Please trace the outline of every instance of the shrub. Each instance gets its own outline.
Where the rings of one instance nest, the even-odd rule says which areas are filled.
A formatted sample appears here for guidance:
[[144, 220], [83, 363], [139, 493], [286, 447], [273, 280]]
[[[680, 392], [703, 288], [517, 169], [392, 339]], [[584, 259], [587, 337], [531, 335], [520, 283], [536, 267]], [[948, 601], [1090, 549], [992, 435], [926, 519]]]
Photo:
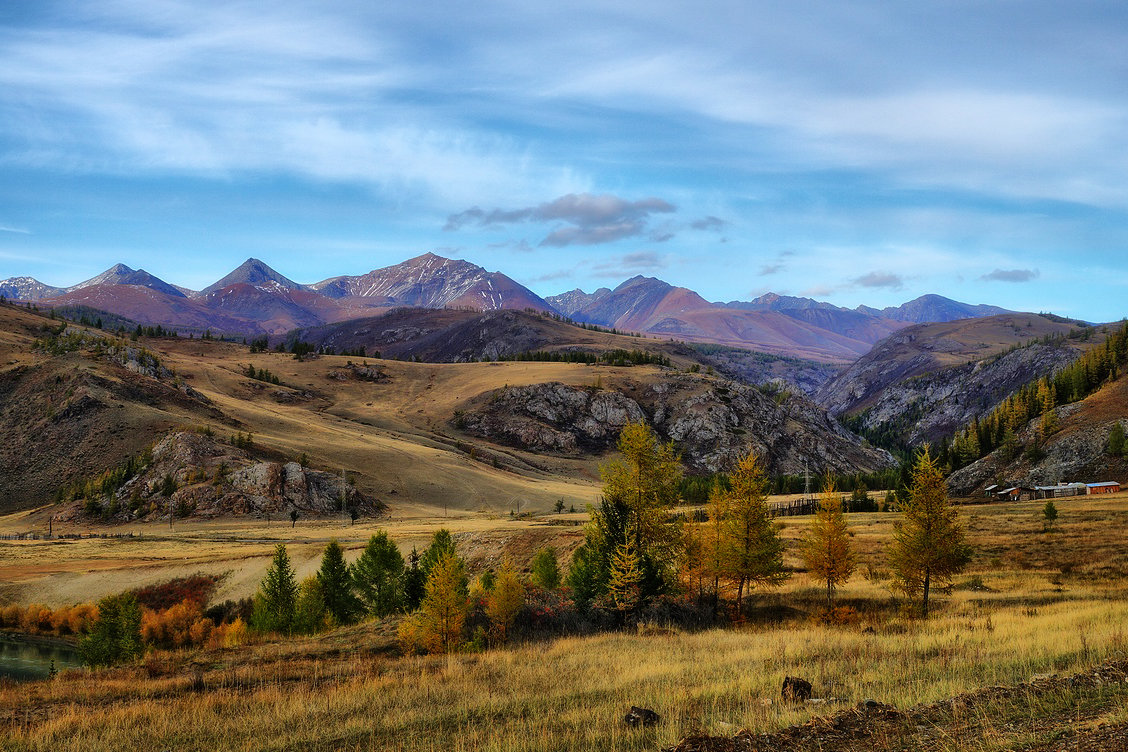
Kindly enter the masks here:
[[[198, 603], [186, 600], [160, 612], [146, 609], [143, 613], [141, 623], [141, 635], [144, 643], [164, 648], [177, 648], [192, 644], [201, 644], [203, 640], [192, 640], [192, 629], [200, 621], [206, 622], [210, 632], [211, 622], [205, 618]], [[203, 627], [198, 627], [197, 632], [203, 631]]]
[[173, 579], [166, 582], [137, 589], [133, 593], [140, 605], [154, 611], [166, 610], [184, 601], [193, 601], [202, 608], [211, 597], [221, 577], [211, 575], [197, 574]]
[[410, 616], [401, 621], [397, 629], [397, 643], [402, 655], [417, 655], [425, 652], [424, 641], [424, 631], [419, 616]]

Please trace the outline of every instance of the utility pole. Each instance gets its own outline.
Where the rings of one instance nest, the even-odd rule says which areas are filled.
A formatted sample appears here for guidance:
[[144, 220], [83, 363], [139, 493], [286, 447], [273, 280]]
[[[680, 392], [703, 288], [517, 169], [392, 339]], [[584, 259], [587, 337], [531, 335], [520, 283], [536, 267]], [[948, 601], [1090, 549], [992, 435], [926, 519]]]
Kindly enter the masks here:
[[810, 481], [807, 462], [804, 459], [804, 501], [810, 501]]
[[347, 478], [345, 469], [342, 465], [341, 476], [342, 481], [341, 486], [341, 510], [343, 519], [346, 515], [347, 517], [346, 508]]

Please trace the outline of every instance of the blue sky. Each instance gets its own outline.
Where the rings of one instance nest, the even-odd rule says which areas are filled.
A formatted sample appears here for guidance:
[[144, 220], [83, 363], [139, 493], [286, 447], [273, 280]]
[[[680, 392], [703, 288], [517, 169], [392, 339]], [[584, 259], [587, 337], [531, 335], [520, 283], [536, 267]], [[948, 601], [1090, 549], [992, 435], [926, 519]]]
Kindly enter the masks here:
[[965, 300], [1109, 321], [1128, 314], [1128, 10], [1113, 2], [716, 2], [574, 3], [169, 2], [165, 0], [101, 0], [97, 2], [15, 2], [0, 4], [0, 276], [28, 275], [56, 285], [74, 284], [119, 261], [188, 287], [203, 287], [253, 255], [300, 282], [363, 272], [431, 250], [503, 271], [541, 294], [615, 284], [636, 273], [657, 276], [717, 300], [746, 299], [767, 291], [818, 297], [843, 305], [891, 305], [930, 291]]

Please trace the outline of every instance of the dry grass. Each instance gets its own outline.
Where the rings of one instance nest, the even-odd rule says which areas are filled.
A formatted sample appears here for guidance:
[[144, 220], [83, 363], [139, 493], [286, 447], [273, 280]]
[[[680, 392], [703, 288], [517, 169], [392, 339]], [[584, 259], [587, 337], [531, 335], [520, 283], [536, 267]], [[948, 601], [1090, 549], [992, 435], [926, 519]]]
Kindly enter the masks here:
[[[462, 749], [493, 750], [644, 749], [675, 741], [682, 732], [699, 726], [714, 731], [743, 727], [765, 730], [804, 720], [813, 711], [764, 701], [777, 696], [782, 676], [795, 673], [809, 678], [820, 692], [853, 702], [869, 696], [901, 707], [940, 699], [978, 686], [1027, 680], [1035, 673], [1072, 670], [1123, 652], [1126, 604], [1089, 600], [1052, 603], [1030, 617], [1021, 606], [986, 604], [967, 598], [950, 603], [944, 615], [925, 624], [896, 621], [871, 635], [854, 628], [829, 629], [810, 625], [646, 637], [619, 634], [567, 639], [478, 655], [400, 659], [362, 653], [335, 657], [320, 644], [270, 645], [198, 657], [208, 668], [202, 693], [191, 690], [190, 677], [146, 679], [143, 670], [119, 671], [103, 678], [69, 677], [37, 686], [29, 698], [23, 688], [0, 690], [0, 706], [15, 710], [5, 749], [100, 750], [131, 748], [215, 749]], [[619, 718], [632, 703], [657, 709], [668, 720], [654, 734], [629, 732]], [[22, 706], [36, 722], [20, 727]], [[353, 635], [350, 645], [372, 639]]]
[[[799, 574], [781, 592], [761, 597], [759, 615], [784, 618], [782, 623], [755, 620], [743, 628], [692, 633], [610, 634], [562, 639], [480, 654], [399, 659], [387, 653], [391, 624], [368, 624], [311, 639], [217, 651], [152, 656], [147, 666], [94, 674], [78, 673], [40, 684], [0, 688], [0, 708], [9, 708], [1, 750], [199, 749], [610, 750], [655, 749], [696, 728], [729, 734], [739, 728], [772, 730], [839, 706], [787, 706], [773, 702], [784, 674], [801, 675], [812, 681], [818, 694], [855, 702], [867, 696], [902, 707], [936, 701], [980, 686], [1020, 682], [1038, 673], [1071, 671], [1126, 654], [1128, 613], [1123, 574], [1128, 499], [1063, 501], [1058, 532], [1042, 533], [1035, 504], [977, 506], [965, 509], [977, 551], [972, 567], [927, 623], [899, 616], [882, 585], [857, 574], [841, 595], [861, 610], [858, 624], [828, 628], [814, 622], [819, 589]], [[864, 569], [877, 564], [893, 518], [880, 515], [850, 515]], [[655, 708], [666, 720], [655, 730], [635, 733], [621, 725], [621, 716], [632, 703]], [[477, 519], [467, 518], [468, 545], [499, 551], [512, 539]], [[202, 529], [195, 540], [167, 543], [217, 552], [264, 544], [224, 542]], [[1034, 715], [1061, 711], [1052, 701], [1042, 705], [991, 711]], [[402, 522], [403, 530], [423, 534], [430, 528], [419, 520]], [[784, 520], [788, 539], [802, 530], [803, 519]], [[1100, 717], [1116, 723], [1124, 713], [1113, 704]], [[550, 528], [522, 530], [532, 540]], [[202, 689], [191, 687], [196, 670], [202, 675]]]

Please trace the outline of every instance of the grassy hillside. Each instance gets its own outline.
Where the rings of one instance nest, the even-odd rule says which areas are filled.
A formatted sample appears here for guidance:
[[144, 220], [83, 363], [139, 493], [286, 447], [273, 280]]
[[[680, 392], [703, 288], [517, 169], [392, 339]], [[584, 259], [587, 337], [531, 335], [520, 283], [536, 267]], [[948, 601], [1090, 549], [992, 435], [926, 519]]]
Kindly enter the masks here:
[[[865, 697], [905, 710], [985, 686], [1012, 685], [1049, 673], [1070, 673], [1122, 655], [1124, 620], [1128, 498], [1121, 497], [1063, 502], [1058, 532], [1044, 533], [1038, 518], [1040, 504], [992, 504], [962, 509], [976, 555], [970, 567], [927, 623], [902, 617], [878, 578], [894, 516], [874, 514], [849, 515], [860, 557], [859, 571], [839, 594], [859, 615], [833, 627], [815, 622], [822, 591], [799, 572], [779, 591], [763, 593], [751, 618], [739, 629], [683, 632], [656, 624], [642, 631], [560, 639], [449, 657], [399, 658], [389, 653], [392, 623], [371, 622], [318, 637], [213, 650], [151, 654], [139, 666], [67, 675], [32, 687], [0, 687], [0, 750], [161, 748], [569, 750], [573, 749], [656, 750], [700, 730], [729, 737], [741, 728], [763, 733], [852, 707]], [[997, 690], [905, 716], [903, 724], [875, 725], [872, 738], [862, 722], [843, 749], [1047, 749], [1073, 735], [1124, 727], [1125, 684], [1040, 684], [1044, 689]], [[230, 530], [231, 540], [185, 533], [177, 544], [215, 561], [246, 551], [242, 530]], [[783, 675], [801, 675], [814, 683], [816, 696], [839, 698], [823, 704], [791, 706], [777, 701]], [[621, 717], [632, 703], [655, 709], [664, 719], [655, 730], [633, 731], [622, 724]], [[459, 550], [500, 552], [515, 537], [466, 530]], [[21, 543], [29, 566], [57, 560], [54, 543]], [[306, 542], [291, 545], [301, 574], [323, 542], [304, 532]], [[783, 519], [789, 565], [796, 567], [795, 542], [806, 521]], [[93, 541], [106, 554], [124, 543]], [[816, 720], [809, 728], [831, 730], [832, 724]], [[820, 749], [818, 736], [802, 749]]]
[[[62, 328], [61, 323], [8, 306], [0, 308], [0, 407], [7, 417], [1, 429], [7, 466], [20, 470], [0, 478], [0, 510], [26, 508], [51, 501], [60, 488], [119, 465], [127, 454], [137, 455], [171, 429], [209, 430], [222, 439], [234, 433], [254, 435], [254, 455], [275, 462], [302, 460], [311, 469], [347, 474], [364, 494], [389, 505], [421, 504], [436, 508], [507, 514], [512, 510], [546, 510], [560, 500], [580, 508], [597, 496], [598, 467], [606, 445], [564, 455], [477, 438], [457, 427], [456, 415], [480, 405], [494, 390], [552, 383], [574, 390], [631, 394], [659, 388], [671, 372], [653, 365], [630, 366], [543, 362], [426, 363], [339, 356], [299, 358], [276, 352], [251, 353], [245, 345], [201, 339], [141, 337], [135, 342], [87, 327], [70, 324], [50, 347], [35, 342]], [[780, 406], [758, 394], [752, 395], [773, 415], [774, 435], [792, 454], [801, 447], [858, 443], [807, 403]], [[531, 315], [547, 327], [563, 327], [605, 348], [652, 346], [648, 341], [582, 329]], [[726, 392], [724, 379], [704, 374], [683, 374], [700, 390]], [[693, 364], [678, 346], [660, 342], [676, 367]], [[724, 434], [731, 446], [754, 439], [741, 428]], [[856, 456], [871, 464], [884, 461], [877, 454], [854, 446]], [[158, 366], [145, 368], [110, 352], [127, 352]], [[728, 409], [719, 396], [716, 409]]]

